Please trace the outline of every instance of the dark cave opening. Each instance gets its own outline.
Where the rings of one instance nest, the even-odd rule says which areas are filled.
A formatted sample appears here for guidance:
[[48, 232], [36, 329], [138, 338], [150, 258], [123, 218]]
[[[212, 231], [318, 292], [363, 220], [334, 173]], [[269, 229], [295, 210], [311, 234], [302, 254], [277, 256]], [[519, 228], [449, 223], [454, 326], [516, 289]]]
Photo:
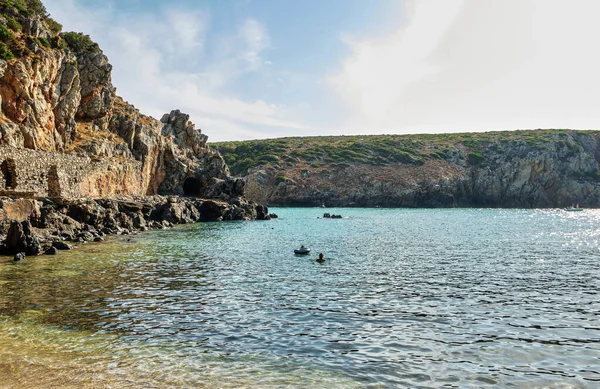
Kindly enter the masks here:
[[202, 183], [199, 179], [191, 177], [189, 177], [184, 181], [183, 186], [183, 191], [185, 196], [189, 196], [194, 197], [200, 196], [203, 188], [203, 184]]

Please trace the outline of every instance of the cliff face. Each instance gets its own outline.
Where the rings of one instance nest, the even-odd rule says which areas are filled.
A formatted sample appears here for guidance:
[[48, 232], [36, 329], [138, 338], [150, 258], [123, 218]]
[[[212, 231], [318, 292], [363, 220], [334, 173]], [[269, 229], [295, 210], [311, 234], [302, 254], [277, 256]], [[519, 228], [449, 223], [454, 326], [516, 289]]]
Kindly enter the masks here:
[[[326, 206], [437, 207], [564, 207], [576, 203], [586, 207], [600, 207], [600, 133], [595, 131], [533, 130], [528, 131], [435, 135], [332, 137], [257, 141], [218, 145], [235, 172], [241, 168], [246, 175], [246, 193], [249, 199], [273, 205]], [[249, 163], [245, 155], [257, 155], [255, 160]], [[261, 154], [260, 150], [270, 150]]]
[[194, 127], [187, 115], [175, 110], [158, 120], [144, 115], [117, 96], [111, 81], [111, 66], [99, 47], [86, 36], [74, 33], [58, 33], [54, 22], [43, 12], [32, 12], [32, 6], [44, 8], [40, 3], [33, 0], [25, 2], [0, 1], [0, 55], [6, 59], [0, 59], [0, 161], [2, 165], [0, 189], [4, 194], [54, 195], [76, 197], [103, 197], [117, 195], [183, 194], [227, 200], [243, 196], [243, 180], [232, 178], [222, 157], [206, 145], [207, 137]]

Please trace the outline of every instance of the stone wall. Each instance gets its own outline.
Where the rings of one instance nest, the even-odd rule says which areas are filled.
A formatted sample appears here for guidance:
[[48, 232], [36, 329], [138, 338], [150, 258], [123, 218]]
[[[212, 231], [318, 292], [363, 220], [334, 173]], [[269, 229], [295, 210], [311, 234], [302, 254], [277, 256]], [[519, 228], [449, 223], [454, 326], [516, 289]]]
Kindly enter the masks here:
[[13, 194], [21, 196], [26, 195], [34, 196], [69, 197], [73, 198], [82, 197], [99, 197], [105, 195], [112, 195], [111, 191], [117, 192], [120, 185], [127, 183], [131, 193], [145, 195], [140, 176], [141, 163], [136, 161], [128, 161], [124, 164], [103, 159], [94, 159], [84, 155], [79, 156], [4, 146], [0, 146], [0, 193], [7, 195]]

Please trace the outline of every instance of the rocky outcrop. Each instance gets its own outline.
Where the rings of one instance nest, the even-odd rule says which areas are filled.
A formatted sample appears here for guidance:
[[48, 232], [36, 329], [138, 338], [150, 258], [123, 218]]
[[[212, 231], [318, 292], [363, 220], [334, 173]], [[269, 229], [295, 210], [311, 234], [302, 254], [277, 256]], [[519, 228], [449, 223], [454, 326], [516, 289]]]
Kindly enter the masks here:
[[[270, 220], [266, 207], [243, 200], [229, 202], [172, 196], [148, 196], [144, 197], [132, 197], [89, 199], [43, 198], [31, 199], [2, 199], [0, 203], [0, 231], [9, 231], [0, 246], [0, 254], [14, 254], [22, 252], [29, 256], [48, 250], [50, 246], [61, 251], [72, 247], [63, 240], [80, 243], [95, 241], [102, 241], [101, 237], [107, 234], [125, 234], [152, 229], [165, 229], [177, 224], [193, 223], [200, 221], [251, 220]], [[52, 255], [52, 249], [47, 253]]]
[[37, 237], [33, 236], [29, 220], [27, 220], [20, 222], [12, 220], [8, 229], [7, 237], [0, 245], [0, 254], [17, 254], [22, 253], [25, 255], [38, 255], [41, 251], [41, 246]]
[[[426, 142], [419, 139], [421, 155], [431, 154], [421, 164], [395, 163], [372, 165], [357, 163], [340, 163], [336, 166], [320, 163], [313, 166], [306, 164], [266, 164], [251, 168], [246, 177], [245, 194], [252, 200], [273, 205], [297, 206], [430, 207], [540, 207], [544, 208], [563, 207], [576, 203], [586, 207], [600, 207], [600, 133], [593, 131], [533, 130], [514, 133], [486, 133], [477, 141], [477, 134], [463, 134], [457, 142], [451, 135], [437, 135]], [[409, 135], [404, 144], [411, 144]]]
[[202, 221], [241, 220], [269, 220], [267, 207], [245, 200], [243, 179], [232, 177], [221, 155], [207, 146], [207, 137], [189, 121], [189, 116], [175, 109], [160, 120], [144, 115], [117, 95], [111, 80], [112, 66], [97, 44], [82, 33], [59, 33], [60, 25], [49, 18], [41, 2], [34, 0], [25, 2], [0, 2], [0, 43], [4, 60], [0, 59], [0, 197], [0, 254], [14, 255], [16, 261], [43, 252], [50, 256], [73, 247], [64, 241], [79, 243], [102, 240], [104, 234], [127, 234], [150, 229], [168, 228], [172, 225]]
[[61, 151], [75, 136], [75, 123], [74, 116], [80, 100], [79, 87], [79, 77], [76, 67], [76, 58], [72, 53], [59, 50], [40, 49], [35, 57], [27, 57], [9, 62], [0, 59], [0, 92], [2, 112], [5, 119], [0, 126], [2, 134], [1, 144], [51, 151]]
[[[79, 197], [101, 197], [119, 195], [144, 195], [169, 194], [211, 198], [227, 201], [243, 197], [244, 182], [231, 177], [226, 164], [219, 153], [206, 146], [207, 137], [190, 122], [189, 116], [176, 109], [159, 120], [142, 114], [134, 107], [117, 96], [111, 80], [112, 67], [101, 49], [86, 35], [74, 33], [57, 33], [50, 30], [45, 16], [24, 12], [9, 5], [0, 5], [0, 12], [13, 15], [5, 18], [0, 17], [0, 25], [7, 24], [9, 19], [20, 20], [23, 29], [10, 32], [12, 41], [25, 47], [23, 55], [9, 61], [0, 60], [0, 163], [10, 160], [16, 164], [15, 185], [6, 185], [6, 170], [0, 176], [0, 190], [10, 191], [16, 195]], [[52, 175], [56, 185], [49, 184], [48, 175]], [[24, 160], [39, 161], [33, 167]], [[40, 43], [52, 41], [52, 45]]]

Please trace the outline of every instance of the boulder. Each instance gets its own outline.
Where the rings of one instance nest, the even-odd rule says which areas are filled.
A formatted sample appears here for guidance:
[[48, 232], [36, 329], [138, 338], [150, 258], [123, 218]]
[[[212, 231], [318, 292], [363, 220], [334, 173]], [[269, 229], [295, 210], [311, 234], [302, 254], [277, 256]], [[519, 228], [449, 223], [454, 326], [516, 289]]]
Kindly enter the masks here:
[[59, 250], [71, 250], [72, 248], [73, 247], [64, 242], [58, 241], [54, 241], [56, 242], [52, 242], [52, 247], [53, 247]]
[[256, 219], [259, 220], [270, 220], [270, 217], [268, 213], [268, 208], [265, 206], [261, 204], [257, 204], [255, 208], [256, 210]]
[[53, 246], [49, 248], [43, 253], [46, 255], [56, 255], [58, 253], [58, 249], [55, 247]]
[[41, 250], [41, 246], [38, 238], [30, 235], [25, 237], [25, 251], [27, 255], [36, 255], [40, 254]]
[[41, 251], [39, 239], [31, 235], [32, 234], [30, 222], [27, 220], [21, 223], [17, 221], [13, 220], [10, 225], [4, 245], [4, 251], [9, 254], [21, 253], [22, 252], [28, 255], [38, 255]]
[[19, 252], [22, 247], [22, 242], [25, 236], [23, 231], [23, 227], [21, 223], [15, 220], [10, 221], [10, 225], [5, 242], [7, 251], [15, 250], [15, 252]]
[[92, 241], [94, 240], [94, 236], [92, 233], [85, 231], [76, 235], [76, 238], [81, 239], [85, 241]]
[[223, 216], [229, 207], [227, 203], [211, 200], [207, 200], [202, 203], [199, 210], [200, 212], [200, 221], [206, 222], [207, 221], [219, 221], [223, 220]]

